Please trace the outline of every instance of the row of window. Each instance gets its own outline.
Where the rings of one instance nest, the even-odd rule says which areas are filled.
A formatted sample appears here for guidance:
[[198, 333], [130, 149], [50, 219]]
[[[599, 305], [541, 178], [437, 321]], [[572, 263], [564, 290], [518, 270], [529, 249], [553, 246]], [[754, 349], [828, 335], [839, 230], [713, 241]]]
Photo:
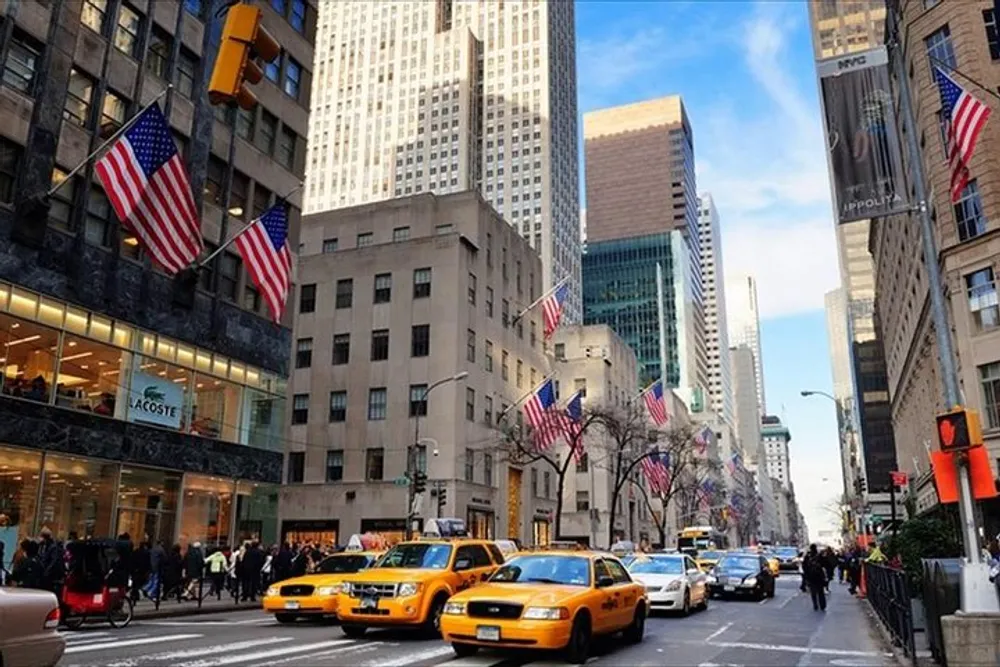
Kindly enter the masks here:
[[[369, 388], [367, 408], [367, 421], [383, 421], [387, 419], [387, 388], [383, 387]], [[427, 415], [428, 401], [428, 384], [415, 384], [409, 386], [408, 417], [419, 417]], [[330, 392], [329, 401], [328, 421], [332, 423], [346, 422], [348, 402], [346, 390]], [[294, 394], [293, 399], [291, 422], [294, 425], [306, 424], [309, 420], [310, 394]], [[476, 421], [476, 391], [471, 388], [466, 388], [465, 417], [467, 421]], [[499, 419], [500, 415], [494, 413], [494, 404], [492, 396], [483, 396], [483, 422], [489, 425]]]

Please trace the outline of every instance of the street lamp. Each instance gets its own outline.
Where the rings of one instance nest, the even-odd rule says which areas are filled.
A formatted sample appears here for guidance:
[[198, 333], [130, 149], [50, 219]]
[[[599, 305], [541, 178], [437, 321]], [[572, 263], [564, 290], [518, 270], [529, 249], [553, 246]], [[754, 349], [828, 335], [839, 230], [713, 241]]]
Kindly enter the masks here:
[[[416, 488], [415, 479], [418, 472], [416, 468], [416, 456], [420, 441], [419, 429], [420, 419], [420, 408], [415, 413], [414, 436], [414, 444], [409, 448], [405, 476], [409, 481], [407, 497], [406, 528], [407, 539], [412, 539], [412, 525], [414, 517], [414, 502], [416, 494]], [[431, 391], [440, 386], [452, 382], [459, 382], [468, 376], [468, 371], [462, 371], [451, 376], [439, 379], [428, 386], [421, 395], [419, 403], [425, 404]]]
[[839, 401], [835, 397], [828, 393], [823, 391], [815, 390], [803, 390], [800, 392], [803, 397], [808, 397], [816, 395], [823, 396], [833, 401], [839, 405]]

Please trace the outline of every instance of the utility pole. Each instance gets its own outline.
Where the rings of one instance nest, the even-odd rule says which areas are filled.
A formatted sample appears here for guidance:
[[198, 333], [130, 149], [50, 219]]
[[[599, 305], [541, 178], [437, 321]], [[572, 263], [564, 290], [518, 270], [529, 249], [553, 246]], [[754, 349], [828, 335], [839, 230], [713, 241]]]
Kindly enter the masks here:
[[[919, 131], [911, 96], [910, 84], [905, 62], [901, 8], [896, 0], [887, 3], [891, 37], [890, 56], [895, 66], [904, 123], [906, 145], [917, 203], [930, 296], [930, 309], [936, 337], [946, 408], [951, 409], [960, 406], [961, 397], [949, 322], [944, 297], [934, 225], [928, 205], [924, 170], [918, 140]], [[997, 611], [997, 602], [994, 594], [984, 583], [989, 581], [988, 569], [980, 558], [974, 508], [967, 457], [963, 453], [955, 455], [959, 491], [959, 507], [965, 556], [962, 570], [961, 589], [962, 611]]]

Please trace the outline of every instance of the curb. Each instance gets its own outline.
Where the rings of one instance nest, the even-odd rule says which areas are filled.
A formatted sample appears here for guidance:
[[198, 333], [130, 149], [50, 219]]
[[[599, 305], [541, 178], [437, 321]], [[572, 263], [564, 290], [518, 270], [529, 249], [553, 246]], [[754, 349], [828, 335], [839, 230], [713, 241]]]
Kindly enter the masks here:
[[136, 611], [132, 620], [152, 620], [224, 613], [228, 613], [236, 611], [259, 611], [263, 606], [259, 603], [247, 603], [222, 606], [204, 606], [200, 608], [179, 608], [171, 609], [168, 603], [164, 603], [159, 610]]
[[893, 656], [897, 664], [901, 667], [918, 667], [919, 663], [917, 657], [911, 658], [906, 656], [900, 647], [898, 647], [894, 644], [893, 639], [889, 632], [883, 625], [881, 620], [866, 597], [863, 601], [863, 608], [870, 621], [869, 625], [877, 628], [878, 633], [882, 640], [884, 645]]

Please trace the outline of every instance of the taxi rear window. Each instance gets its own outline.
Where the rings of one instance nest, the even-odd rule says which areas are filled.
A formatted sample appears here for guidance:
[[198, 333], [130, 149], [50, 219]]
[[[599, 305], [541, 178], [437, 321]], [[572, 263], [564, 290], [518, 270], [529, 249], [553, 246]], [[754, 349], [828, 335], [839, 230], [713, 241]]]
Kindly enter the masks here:
[[330, 574], [353, 573], [365, 568], [371, 560], [369, 556], [363, 555], [335, 555], [322, 561], [318, 567], [317, 572], [323, 574]]

